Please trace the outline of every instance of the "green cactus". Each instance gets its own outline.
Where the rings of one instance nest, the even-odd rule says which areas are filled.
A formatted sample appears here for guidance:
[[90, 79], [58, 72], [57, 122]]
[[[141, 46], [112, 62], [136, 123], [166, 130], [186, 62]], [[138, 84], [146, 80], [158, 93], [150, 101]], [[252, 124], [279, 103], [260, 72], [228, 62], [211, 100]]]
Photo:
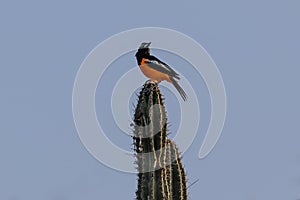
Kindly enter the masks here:
[[138, 173], [138, 185], [136, 193], [136, 200], [187, 200], [186, 176], [181, 161], [181, 157], [174, 142], [167, 138], [167, 115], [163, 99], [157, 84], [148, 81], [144, 85], [139, 95], [138, 103], [134, 115], [134, 136], [133, 136], [136, 155], [136, 161]]

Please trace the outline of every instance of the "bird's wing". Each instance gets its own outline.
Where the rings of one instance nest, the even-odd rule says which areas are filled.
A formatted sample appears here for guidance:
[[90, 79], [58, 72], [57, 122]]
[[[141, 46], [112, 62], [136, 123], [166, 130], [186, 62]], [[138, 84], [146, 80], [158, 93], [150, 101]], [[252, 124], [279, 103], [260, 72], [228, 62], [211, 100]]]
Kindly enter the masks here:
[[180, 75], [176, 73], [170, 66], [159, 59], [157, 57], [150, 55], [149, 58], [150, 60], [154, 60], [166, 66], [170, 71], [178, 76]]
[[171, 67], [164, 63], [158, 60], [150, 60], [148, 59], [144, 62], [148, 64], [146, 65], [160, 72], [168, 74], [168, 75], [177, 79], [180, 79], [179, 74], [174, 71]]

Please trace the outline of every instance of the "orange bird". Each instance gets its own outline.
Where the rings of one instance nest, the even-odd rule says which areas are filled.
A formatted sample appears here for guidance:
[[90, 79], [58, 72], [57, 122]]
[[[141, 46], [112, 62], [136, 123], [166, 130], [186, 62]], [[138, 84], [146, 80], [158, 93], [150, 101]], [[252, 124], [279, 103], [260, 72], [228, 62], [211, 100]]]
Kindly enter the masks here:
[[135, 55], [139, 66], [144, 75], [154, 82], [158, 83], [164, 80], [165, 80], [173, 84], [185, 102], [187, 100], [187, 96], [182, 87], [178, 84], [179, 83], [176, 81], [180, 79], [179, 74], [174, 71], [171, 67], [154, 56], [150, 55], [150, 51], [149, 47], [151, 43], [152, 42], [143, 42], [140, 46], [136, 54]]

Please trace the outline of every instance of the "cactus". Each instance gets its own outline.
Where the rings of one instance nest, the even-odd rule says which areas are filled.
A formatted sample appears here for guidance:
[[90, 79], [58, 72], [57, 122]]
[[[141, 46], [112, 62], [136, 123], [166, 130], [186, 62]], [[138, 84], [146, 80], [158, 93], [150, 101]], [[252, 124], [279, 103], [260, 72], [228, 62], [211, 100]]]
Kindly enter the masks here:
[[138, 173], [138, 185], [136, 193], [136, 200], [186, 200], [187, 198], [186, 178], [184, 169], [181, 162], [181, 157], [174, 142], [167, 138], [167, 115], [163, 99], [157, 84], [149, 81], [144, 84], [144, 85], [140, 93], [134, 116], [134, 129], [133, 131], [134, 147], [136, 154], [136, 161]]

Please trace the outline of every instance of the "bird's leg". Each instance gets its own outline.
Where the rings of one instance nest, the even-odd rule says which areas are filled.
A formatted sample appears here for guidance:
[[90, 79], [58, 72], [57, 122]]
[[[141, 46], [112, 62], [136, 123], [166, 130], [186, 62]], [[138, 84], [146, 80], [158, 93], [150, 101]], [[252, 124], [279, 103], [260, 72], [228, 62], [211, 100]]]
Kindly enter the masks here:
[[154, 84], [158, 84], [156, 83], [158, 82], [150, 79], [148, 80], [147, 80], [145, 84], [152, 84], [150, 83]]

